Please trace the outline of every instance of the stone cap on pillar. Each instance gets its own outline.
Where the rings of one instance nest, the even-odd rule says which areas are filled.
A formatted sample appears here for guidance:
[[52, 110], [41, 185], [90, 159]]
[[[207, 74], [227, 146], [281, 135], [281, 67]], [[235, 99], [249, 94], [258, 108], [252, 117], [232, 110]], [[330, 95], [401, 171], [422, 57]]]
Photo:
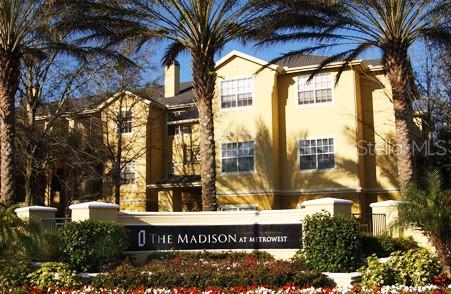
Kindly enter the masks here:
[[388, 201], [375, 202], [370, 204], [370, 207], [374, 208], [375, 207], [394, 207], [399, 205], [400, 201], [390, 200], [386, 200]]
[[42, 219], [50, 218], [54, 218], [57, 211], [57, 208], [44, 206], [31, 206], [27, 207], [21, 207], [14, 210], [18, 217], [22, 219], [26, 219], [31, 222], [39, 223], [39, 225], [42, 221]]
[[16, 213], [31, 212], [56, 212], [57, 210], [57, 208], [44, 206], [30, 206], [28, 207], [21, 207], [14, 210]]
[[351, 208], [354, 201], [343, 199], [334, 198], [328, 197], [318, 199], [303, 201], [300, 207], [304, 208], [307, 214], [312, 214], [323, 211], [329, 212], [332, 215], [351, 215]]
[[72, 221], [98, 220], [103, 221], [117, 221], [117, 214], [120, 206], [116, 204], [104, 202], [96, 201], [87, 202], [70, 205], [69, 208], [72, 211], [71, 216]]
[[111, 203], [96, 201], [92, 201], [90, 202], [86, 202], [75, 204], [70, 205], [69, 208], [69, 209], [73, 210], [74, 209], [119, 209], [119, 205]]
[[344, 199], [334, 198], [329, 197], [325, 197], [325, 198], [316, 199], [312, 200], [309, 200], [302, 202], [302, 206], [321, 205], [335, 204], [348, 205], [352, 205], [353, 203], [353, 201]]

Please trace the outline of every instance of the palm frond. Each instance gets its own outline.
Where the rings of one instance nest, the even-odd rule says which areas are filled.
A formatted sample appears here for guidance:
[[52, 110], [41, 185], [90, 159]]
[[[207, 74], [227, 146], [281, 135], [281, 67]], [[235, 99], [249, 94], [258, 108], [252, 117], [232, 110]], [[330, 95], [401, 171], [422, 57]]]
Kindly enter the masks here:
[[162, 63], [166, 66], [168, 66], [175, 62], [177, 57], [183, 52], [187, 50], [187, 48], [182, 44], [176, 41], [174, 41], [166, 48], [162, 58]]
[[451, 239], [451, 191], [442, 189], [443, 183], [439, 172], [435, 170], [427, 173], [426, 179], [421, 186], [411, 185], [402, 193], [402, 202], [398, 205], [399, 213], [399, 218], [396, 225], [400, 227], [406, 227], [415, 226], [421, 228], [427, 235], [438, 234]]

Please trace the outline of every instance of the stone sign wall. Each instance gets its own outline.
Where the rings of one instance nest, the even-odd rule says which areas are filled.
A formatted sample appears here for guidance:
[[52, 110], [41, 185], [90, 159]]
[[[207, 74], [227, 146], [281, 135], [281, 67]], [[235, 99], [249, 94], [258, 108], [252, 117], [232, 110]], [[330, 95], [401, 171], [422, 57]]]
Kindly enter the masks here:
[[301, 245], [300, 241], [301, 237], [302, 225], [299, 223], [295, 224], [244, 224], [236, 225], [232, 224], [220, 225], [125, 225], [129, 232], [129, 251], [170, 250], [188, 250], [221, 249], [225, 250], [234, 249], [251, 249], [255, 250], [264, 249], [299, 249]]

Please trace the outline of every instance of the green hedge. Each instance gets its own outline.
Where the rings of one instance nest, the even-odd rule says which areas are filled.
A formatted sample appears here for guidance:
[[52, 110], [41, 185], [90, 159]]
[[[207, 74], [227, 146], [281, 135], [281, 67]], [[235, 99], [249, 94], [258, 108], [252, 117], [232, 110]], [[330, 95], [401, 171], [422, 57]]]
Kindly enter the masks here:
[[419, 247], [416, 241], [412, 237], [406, 238], [398, 237], [400, 238], [394, 238], [386, 234], [379, 236], [374, 236], [362, 235], [361, 239], [363, 256], [367, 257], [374, 254], [379, 257], [388, 257], [392, 253], [398, 251], [402, 252], [406, 252], [412, 249], [418, 249]]
[[318, 272], [303, 271], [301, 263], [282, 261], [258, 261], [252, 258], [247, 259], [240, 262], [235, 262], [228, 260], [219, 260], [213, 261], [175, 258], [170, 260], [154, 260], [142, 267], [136, 267], [125, 264], [120, 266], [114, 271], [99, 275], [91, 282], [93, 286], [99, 288], [113, 288], [130, 289], [138, 287], [156, 287], [179, 288], [179, 287], [204, 289], [208, 287], [215, 287], [226, 288], [239, 286], [264, 285], [271, 287], [278, 287], [290, 284], [298, 286], [311, 286], [320, 287], [333, 286], [333, 282], [324, 275]]
[[263, 251], [247, 253], [249, 252], [235, 252], [231, 251], [217, 252], [204, 251], [200, 252], [194, 252], [172, 251], [169, 252], [157, 252], [153, 253], [148, 256], [147, 261], [149, 262], [157, 260], [169, 260], [173, 259], [192, 260], [218, 261], [220, 262], [224, 261], [237, 262], [245, 262], [250, 260], [263, 261], [261, 262], [274, 260], [274, 258], [270, 253]]
[[72, 222], [65, 225], [58, 233], [59, 241], [63, 259], [66, 262], [75, 269], [81, 271], [101, 271], [107, 269], [121, 260], [123, 256], [122, 252], [127, 248], [127, 243], [128, 237], [125, 228], [121, 225], [117, 223], [111, 223], [88, 220], [81, 222]]
[[361, 265], [361, 248], [359, 227], [357, 222], [353, 217], [337, 216], [332, 217], [328, 212], [322, 212], [305, 217], [304, 226], [303, 249], [296, 255], [304, 260], [307, 269], [323, 272], [348, 272], [353, 271]]

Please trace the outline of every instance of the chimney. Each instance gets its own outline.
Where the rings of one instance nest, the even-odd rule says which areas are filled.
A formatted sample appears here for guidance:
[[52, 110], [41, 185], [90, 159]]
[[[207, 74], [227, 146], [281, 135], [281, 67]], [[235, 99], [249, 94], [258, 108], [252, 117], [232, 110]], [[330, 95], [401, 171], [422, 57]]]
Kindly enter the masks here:
[[165, 72], [164, 91], [165, 97], [172, 97], [178, 94], [180, 90], [180, 68], [179, 64], [176, 60], [174, 63], [169, 66], [165, 66]]

